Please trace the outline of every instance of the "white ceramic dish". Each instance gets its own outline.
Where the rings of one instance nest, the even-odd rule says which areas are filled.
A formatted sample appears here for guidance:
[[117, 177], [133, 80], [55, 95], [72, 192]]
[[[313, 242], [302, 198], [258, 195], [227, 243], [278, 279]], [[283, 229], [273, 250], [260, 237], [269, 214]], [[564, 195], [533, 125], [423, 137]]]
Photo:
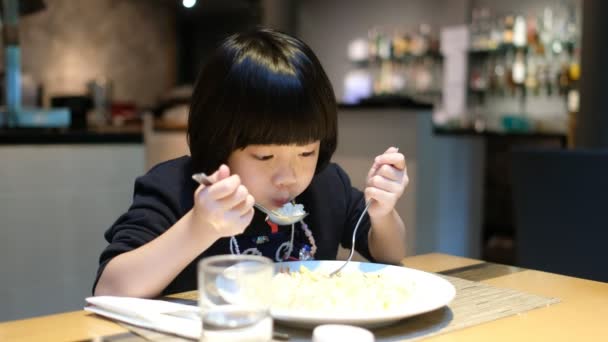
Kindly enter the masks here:
[[[275, 320], [282, 324], [296, 327], [309, 328], [322, 324], [348, 324], [366, 327], [376, 327], [390, 324], [399, 320], [438, 309], [450, 303], [456, 294], [454, 286], [445, 279], [433, 274], [409, 268], [382, 264], [359, 262], [350, 262], [343, 271], [358, 270], [367, 273], [385, 273], [404, 278], [404, 282], [414, 283], [412, 296], [401, 306], [396, 309], [379, 312], [348, 312], [341, 314], [331, 313], [320, 311], [304, 311], [272, 308], [272, 315]], [[294, 262], [275, 263], [276, 270], [283, 269], [288, 266], [291, 271], [298, 271], [302, 265], [312, 271], [318, 271], [328, 274], [342, 265], [344, 261], [294, 261]]]

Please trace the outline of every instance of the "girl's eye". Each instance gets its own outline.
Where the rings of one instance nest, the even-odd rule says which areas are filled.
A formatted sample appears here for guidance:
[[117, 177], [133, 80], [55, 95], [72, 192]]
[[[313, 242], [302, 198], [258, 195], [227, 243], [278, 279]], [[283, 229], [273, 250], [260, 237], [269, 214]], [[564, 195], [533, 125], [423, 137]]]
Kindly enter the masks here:
[[305, 152], [301, 153], [301, 156], [306, 157], [312, 156], [314, 155], [316, 151], [314, 149], [313, 151]]
[[264, 161], [269, 160], [273, 158], [273, 155], [255, 155], [254, 157], [259, 160], [262, 161]]

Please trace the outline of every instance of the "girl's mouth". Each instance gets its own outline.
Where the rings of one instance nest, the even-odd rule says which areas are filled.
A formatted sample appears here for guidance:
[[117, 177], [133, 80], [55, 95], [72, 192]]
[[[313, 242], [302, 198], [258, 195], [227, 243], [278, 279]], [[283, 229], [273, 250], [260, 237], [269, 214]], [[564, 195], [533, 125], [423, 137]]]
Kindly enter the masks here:
[[277, 207], [275, 208], [280, 208], [284, 206], [285, 204], [289, 202], [289, 199], [273, 199], [272, 202], [273, 206]]

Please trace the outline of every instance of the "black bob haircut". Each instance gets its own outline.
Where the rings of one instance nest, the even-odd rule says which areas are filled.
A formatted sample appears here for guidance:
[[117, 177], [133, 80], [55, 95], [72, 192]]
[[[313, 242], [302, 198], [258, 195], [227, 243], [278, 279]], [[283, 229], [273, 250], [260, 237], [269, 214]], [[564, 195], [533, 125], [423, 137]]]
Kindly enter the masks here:
[[337, 142], [337, 109], [335, 97], [330, 81], [312, 50], [301, 40], [271, 29], [258, 28], [252, 31], [232, 35], [223, 41], [202, 67], [194, 88], [188, 122], [188, 142], [193, 164], [193, 172], [211, 173], [225, 163], [232, 152], [254, 144], [301, 145], [320, 140], [319, 157], [315, 173], [319, 172], [327, 166], [336, 148]]

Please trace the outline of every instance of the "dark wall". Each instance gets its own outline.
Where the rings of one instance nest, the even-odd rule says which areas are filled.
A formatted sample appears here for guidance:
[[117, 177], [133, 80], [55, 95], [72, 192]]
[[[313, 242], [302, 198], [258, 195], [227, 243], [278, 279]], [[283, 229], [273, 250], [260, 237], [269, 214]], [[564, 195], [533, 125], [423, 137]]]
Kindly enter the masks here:
[[233, 33], [249, 29], [261, 23], [261, 6], [258, 0], [223, 1], [218, 0], [199, 1], [195, 7], [191, 9], [183, 8], [180, 4], [177, 13], [178, 84], [193, 83], [198, 73], [201, 64], [204, 60], [223, 38]]
[[[81, 95], [87, 91], [87, 82], [99, 78], [107, 78], [113, 82], [113, 98], [118, 101], [127, 101], [143, 106], [153, 105], [158, 97], [174, 86], [176, 81], [175, 10], [173, 2], [157, 0], [99, 0], [93, 1], [45, 0], [46, 8], [42, 11], [20, 18], [19, 29], [23, 78], [44, 88], [44, 104], [49, 106], [52, 96]], [[0, 61], [3, 61], [2, 52], [0, 48]]]

